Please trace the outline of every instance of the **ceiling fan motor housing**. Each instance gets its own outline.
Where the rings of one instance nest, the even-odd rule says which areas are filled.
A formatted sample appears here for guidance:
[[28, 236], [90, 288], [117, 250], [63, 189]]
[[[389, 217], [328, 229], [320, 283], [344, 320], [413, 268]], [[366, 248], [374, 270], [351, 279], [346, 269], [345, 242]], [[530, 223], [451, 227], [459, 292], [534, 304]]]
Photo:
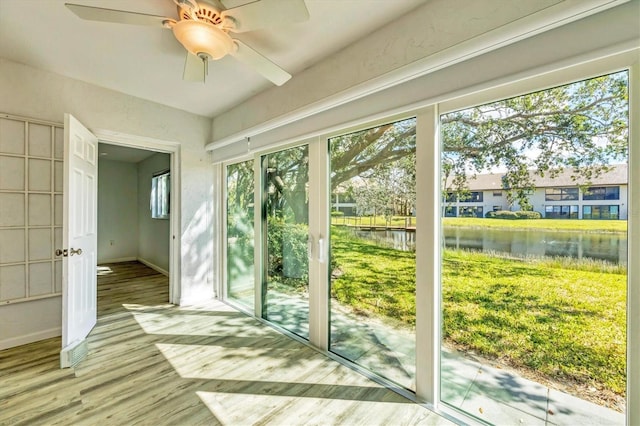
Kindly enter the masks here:
[[216, 60], [221, 58], [233, 51], [234, 47], [233, 39], [224, 31], [215, 26], [204, 22], [189, 20], [182, 20], [173, 25], [173, 32], [178, 41], [191, 53], [199, 56], [205, 53], [211, 60]]
[[195, 12], [184, 8], [179, 8], [180, 21], [176, 22], [172, 27], [173, 32], [177, 40], [191, 53], [201, 58], [206, 57], [207, 59], [216, 60], [225, 56], [235, 49], [235, 45], [226, 30], [221, 29], [224, 20], [219, 11], [208, 5], [201, 3]]

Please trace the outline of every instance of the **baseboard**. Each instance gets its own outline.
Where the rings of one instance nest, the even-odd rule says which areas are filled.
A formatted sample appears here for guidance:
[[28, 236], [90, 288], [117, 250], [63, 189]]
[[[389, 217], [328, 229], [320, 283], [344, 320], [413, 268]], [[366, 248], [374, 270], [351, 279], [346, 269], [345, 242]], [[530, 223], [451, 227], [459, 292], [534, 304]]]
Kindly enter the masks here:
[[98, 264], [114, 263], [129, 262], [139, 260], [135, 257], [123, 257], [121, 258], [116, 258], [110, 259], [98, 260]]
[[146, 260], [141, 258], [137, 258], [137, 261], [162, 274], [168, 277], [170, 273], [166, 270]]
[[61, 336], [61, 327], [57, 327], [55, 328], [49, 329], [29, 334], [6, 339], [0, 340], [0, 350], [2, 350], [31, 343], [49, 338]]

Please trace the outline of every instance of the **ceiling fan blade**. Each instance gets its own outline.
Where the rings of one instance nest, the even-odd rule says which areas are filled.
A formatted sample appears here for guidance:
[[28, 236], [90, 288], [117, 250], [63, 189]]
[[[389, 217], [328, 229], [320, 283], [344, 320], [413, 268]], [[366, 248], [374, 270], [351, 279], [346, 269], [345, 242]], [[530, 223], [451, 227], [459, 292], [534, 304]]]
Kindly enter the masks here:
[[274, 63], [262, 55], [239, 40], [233, 39], [237, 46], [237, 50], [231, 53], [235, 58], [251, 67], [266, 78], [275, 84], [281, 86], [291, 78], [291, 75]]
[[301, 22], [309, 19], [309, 13], [306, 7], [304, 0], [261, 0], [226, 10], [220, 14], [224, 17], [231, 17], [236, 26], [228, 30], [238, 33], [250, 31], [273, 26], [279, 26], [297, 22]]
[[204, 83], [205, 79], [208, 69], [208, 62], [205, 58], [204, 60], [197, 56], [191, 53], [187, 52], [185, 61], [185, 65], [183, 75], [183, 80], [188, 81], [196, 82], [200, 82]]
[[76, 4], [66, 3], [65, 6], [80, 18], [86, 20], [137, 25], [163, 27], [163, 22], [170, 19], [165, 17], [126, 11], [108, 9], [81, 5]]

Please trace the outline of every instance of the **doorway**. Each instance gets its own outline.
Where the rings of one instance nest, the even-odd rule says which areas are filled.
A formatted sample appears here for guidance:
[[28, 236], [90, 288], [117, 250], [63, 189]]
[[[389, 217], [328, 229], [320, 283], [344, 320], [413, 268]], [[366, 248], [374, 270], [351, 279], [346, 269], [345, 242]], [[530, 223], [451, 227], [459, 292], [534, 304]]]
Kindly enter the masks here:
[[[116, 162], [125, 160], [136, 164], [136, 207], [138, 211], [137, 217], [144, 217], [137, 229], [143, 228], [143, 249], [134, 256], [130, 247], [127, 248], [129, 254], [121, 256], [117, 239], [104, 235], [105, 229], [101, 233], [100, 218], [98, 228], [98, 261], [138, 261], [150, 268], [168, 277], [168, 303], [178, 304], [180, 300], [180, 289], [179, 262], [180, 245], [176, 243], [176, 236], [179, 232], [180, 216], [180, 148], [179, 143], [99, 130], [95, 132], [99, 142], [99, 163], [106, 161]], [[168, 214], [152, 219], [152, 181], [159, 177], [164, 178], [162, 184], [167, 190], [161, 201], [166, 204], [165, 210]], [[134, 176], [132, 165], [127, 168], [130, 176]], [[110, 171], [112, 175], [117, 172], [117, 166]], [[98, 210], [103, 211], [99, 201]], [[99, 188], [98, 198], [102, 197]]]

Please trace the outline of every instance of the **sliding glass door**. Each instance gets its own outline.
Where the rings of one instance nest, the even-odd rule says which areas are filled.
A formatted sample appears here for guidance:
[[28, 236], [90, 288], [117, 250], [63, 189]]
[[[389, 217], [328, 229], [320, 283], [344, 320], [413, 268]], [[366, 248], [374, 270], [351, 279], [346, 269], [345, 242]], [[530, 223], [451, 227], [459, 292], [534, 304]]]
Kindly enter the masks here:
[[253, 311], [254, 303], [255, 274], [254, 263], [254, 181], [253, 160], [228, 165], [226, 170], [227, 182], [227, 235], [226, 258], [227, 266], [226, 270], [227, 296], [226, 297]]
[[[628, 72], [621, 72], [443, 114], [440, 118], [442, 137], [442, 178], [443, 208], [457, 202], [489, 211], [483, 218], [443, 217], [444, 237], [441, 264], [442, 323], [440, 396], [443, 402], [485, 422], [507, 424], [624, 424], [627, 383], [627, 234], [629, 171]], [[473, 193], [484, 194], [479, 200], [469, 198]], [[585, 214], [605, 210], [607, 215]]]
[[[635, 413], [626, 390], [637, 388], [637, 337], [638, 263], [628, 261], [637, 252], [638, 230], [632, 223], [640, 198], [632, 182], [638, 124], [628, 118], [633, 111], [628, 88], [637, 80], [625, 71], [567, 84], [566, 75], [548, 76], [426, 106], [413, 112], [418, 117], [374, 122], [368, 127], [311, 137], [288, 149], [258, 151], [251, 161], [227, 165], [227, 298], [254, 309], [256, 315], [358, 369], [380, 377], [401, 393], [409, 394], [465, 421], [501, 424], [579, 424], [591, 422], [622, 424]], [[582, 67], [571, 72], [575, 77], [599, 75]]]
[[330, 350], [359, 365], [408, 389], [415, 389], [415, 314], [416, 270], [415, 249], [416, 227], [415, 212], [416, 120], [412, 118], [336, 137], [329, 139], [331, 204], [330, 323]]
[[304, 145], [268, 154], [261, 157], [262, 182], [263, 268], [262, 299], [262, 317], [275, 324], [304, 338], [309, 337], [309, 265], [308, 252], [309, 230], [309, 196], [308, 192], [309, 166], [309, 146]]

